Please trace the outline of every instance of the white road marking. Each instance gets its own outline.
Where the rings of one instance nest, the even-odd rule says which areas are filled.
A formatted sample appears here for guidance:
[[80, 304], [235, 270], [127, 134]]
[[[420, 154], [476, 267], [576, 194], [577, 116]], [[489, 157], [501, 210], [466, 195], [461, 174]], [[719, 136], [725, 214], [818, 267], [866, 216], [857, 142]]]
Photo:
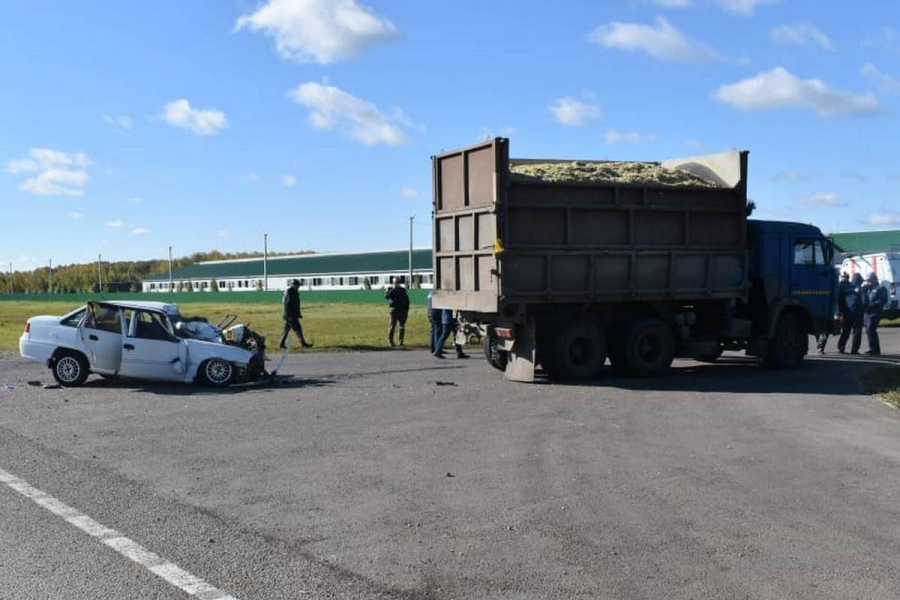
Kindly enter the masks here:
[[142, 566], [184, 592], [201, 600], [239, 600], [217, 589], [205, 581], [169, 562], [113, 529], [106, 527], [84, 514], [4, 470], [0, 468], [0, 482], [65, 520], [85, 533], [97, 539], [123, 556]]

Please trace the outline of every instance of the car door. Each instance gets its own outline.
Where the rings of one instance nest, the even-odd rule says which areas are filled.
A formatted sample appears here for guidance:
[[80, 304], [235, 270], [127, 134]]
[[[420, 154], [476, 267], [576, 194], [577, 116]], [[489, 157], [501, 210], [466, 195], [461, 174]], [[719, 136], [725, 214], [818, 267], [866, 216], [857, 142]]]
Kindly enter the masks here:
[[123, 328], [120, 308], [109, 304], [88, 302], [86, 316], [79, 326], [79, 334], [92, 371], [107, 374], [115, 374], [120, 368], [122, 353]]
[[812, 314], [818, 328], [820, 324], [826, 324], [833, 315], [833, 293], [836, 283], [836, 271], [829, 259], [829, 254], [824, 238], [793, 237], [793, 257], [790, 282], [790, 296], [806, 305]]
[[120, 376], [157, 380], [179, 381], [183, 378], [186, 351], [183, 341], [175, 337], [169, 329], [167, 320], [162, 313], [148, 310], [128, 310], [126, 316], [128, 326], [127, 333], [122, 344], [122, 358]]

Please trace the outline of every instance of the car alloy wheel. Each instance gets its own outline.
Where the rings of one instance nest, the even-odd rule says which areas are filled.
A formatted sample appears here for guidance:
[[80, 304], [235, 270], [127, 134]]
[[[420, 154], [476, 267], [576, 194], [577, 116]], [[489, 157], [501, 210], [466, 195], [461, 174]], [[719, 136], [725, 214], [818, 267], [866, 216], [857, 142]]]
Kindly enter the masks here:
[[206, 362], [205, 373], [206, 379], [211, 383], [215, 385], [224, 385], [228, 383], [232, 377], [233, 371], [233, 366], [229, 363], [220, 359], [214, 359]]
[[71, 356], [64, 356], [57, 361], [55, 368], [57, 374], [62, 382], [69, 383], [77, 381], [81, 374], [81, 366], [77, 360]]

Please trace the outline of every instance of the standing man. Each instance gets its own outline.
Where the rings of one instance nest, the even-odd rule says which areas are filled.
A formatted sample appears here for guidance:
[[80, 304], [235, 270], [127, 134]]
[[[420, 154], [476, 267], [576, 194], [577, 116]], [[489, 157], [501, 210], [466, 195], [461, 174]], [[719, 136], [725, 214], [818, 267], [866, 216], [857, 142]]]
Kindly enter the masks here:
[[305, 340], [300, 322], [302, 318], [300, 307], [299, 293], [300, 281], [295, 278], [286, 290], [283, 297], [283, 306], [282, 317], [284, 321], [284, 325], [279, 344], [279, 348], [284, 349], [286, 346], [286, 342], [288, 334], [292, 329], [304, 348], [308, 348], [313, 345]]
[[[445, 358], [443, 354], [443, 346], [447, 339], [456, 329], [456, 321], [453, 316], [452, 309], [438, 309], [441, 313], [440, 319], [441, 325], [441, 331], [440, 338], [436, 341], [433, 353], [435, 357], [441, 359]], [[454, 346], [458, 359], [465, 359], [470, 357], [463, 352], [462, 346], [454, 341]]]
[[400, 284], [400, 276], [393, 278], [393, 286], [385, 290], [385, 297], [388, 301], [389, 305], [389, 313], [390, 321], [388, 333], [388, 338], [390, 347], [395, 347], [394, 339], [394, 335], [396, 327], [399, 323], [399, 344], [402, 348], [404, 344], [405, 330], [405, 325], [407, 321], [410, 303], [406, 289]]
[[430, 353], [435, 354], [438, 341], [441, 337], [442, 327], [441, 322], [442, 310], [433, 308], [432, 300], [433, 298], [433, 293], [429, 293], [427, 299], [427, 313], [430, 326]]
[[867, 286], [863, 288], [862, 298], [862, 302], [864, 314], [864, 323], [869, 349], [866, 354], [874, 356], [880, 356], [880, 342], [877, 331], [878, 326], [883, 308], [888, 299], [887, 290], [879, 284], [877, 276], [873, 271], [868, 277], [867, 282]]
[[842, 317], [841, 334], [838, 341], [838, 352], [844, 354], [846, 350], [846, 345], [852, 331], [851, 354], [858, 354], [861, 343], [863, 317], [860, 286], [862, 279], [861, 275], [855, 274], [852, 284], [848, 273], [844, 272], [841, 276], [838, 293], [838, 308]]

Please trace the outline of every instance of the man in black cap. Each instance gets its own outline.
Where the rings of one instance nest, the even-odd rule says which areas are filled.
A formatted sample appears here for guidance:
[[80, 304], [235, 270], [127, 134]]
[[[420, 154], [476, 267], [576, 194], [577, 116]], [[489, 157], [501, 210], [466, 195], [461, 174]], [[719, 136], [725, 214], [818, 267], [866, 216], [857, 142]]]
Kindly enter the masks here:
[[299, 340], [304, 348], [308, 348], [313, 345], [305, 340], [300, 322], [302, 315], [300, 309], [299, 289], [300, 285], [300, 280], [294, 279], [286, 290], [283, 297], [283, 307], [282, 316], [284, 324], [278, 348], [285, 349], [288, 333], [293, 330]]
[[865, 354], [876, 356], [880, 355], [880, 342], [877, 330], [883, 309], [888, 299], [887, 289], [879, 284], [877, 276], [873, 271], [868, 277], [862, 292], [862, 302], [864, 313], [864, 326], [867, 337], [869, 349]]
[[404, 344], [405, 332], [405, 327], [408, 317], [410, 302], [406, 289], [402, 286], [400, 277], [394, 277], [392, 286], [385, 290], [385, 298], [389, 304], [389, 322], [388, 339], [390, 347], [395, 347], [394, 339], [394, 335], [396, 327], [399, 323], [399, 344], [402, 348]]

